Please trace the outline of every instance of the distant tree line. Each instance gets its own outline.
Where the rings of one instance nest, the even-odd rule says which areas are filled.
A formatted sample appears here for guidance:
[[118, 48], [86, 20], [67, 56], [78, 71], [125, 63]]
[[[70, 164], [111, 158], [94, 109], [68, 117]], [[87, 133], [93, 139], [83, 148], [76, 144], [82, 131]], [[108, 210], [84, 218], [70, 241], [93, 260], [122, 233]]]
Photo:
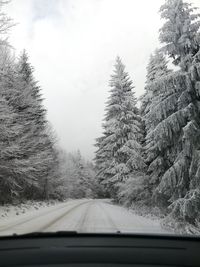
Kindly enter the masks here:
[[70, 198], [94, 198], [103, 197], [102, 188], [98, 181], [95, 178], [95, 167], [92, 162], [88, 161], [84, 159], [79, 151], [72, 153], [67, 153], [61, 149], [59, 158], [61, 174], [62, 177], [65, 177], [63, 187], [65, 191], [65, 195]]
[[[166, 216], [165, 222], [172, 224], [178, 228], [189, 225], [188, 231], [193, 231], [199, 226], [200, 210], [200, 31], [200, 15], [192, 5], [180, 0], [166, 0], [160, 9], [161, 18], [164, 19], [164, 24], [159, 33], [161, 48], [156, 50], [151, 56], [147, 68], [145, 91], [140, 100], [140, 108], [137, 103], [132, 82], [119, 57], [117, 58], [110, 84], [110, 96], [107, 102], [102, 136], [96, 140], [96, 148], [95, 165], [97, 173], [96, 177], [104, 189], [105, 196], [109, 195], [116, 201], [128, 206], [138, 205], [139, 207], [148, 206], [150, 211], [155, 207], [159, 207]], [[169, 68], [168, 59], [172, 62], [172, 69]]]

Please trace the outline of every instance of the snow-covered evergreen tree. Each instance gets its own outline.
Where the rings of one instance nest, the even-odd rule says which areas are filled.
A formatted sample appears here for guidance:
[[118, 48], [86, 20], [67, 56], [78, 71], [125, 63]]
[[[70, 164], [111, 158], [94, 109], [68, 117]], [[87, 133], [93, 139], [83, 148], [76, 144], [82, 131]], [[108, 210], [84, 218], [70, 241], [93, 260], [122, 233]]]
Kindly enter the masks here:
[[76, 154], [75, 154], [73, 158], [74, 167], [73, 174], [74, 182], [76, 185], [76, 189], [75, 187], [76, 192], [76, 196], [77, 198], [81, 198], [85, 197], [86, 190], [88, 187], [87, 182], [88, 182], [86, 177], [85, 176], [85, 167], [84, 160], [81, 155], [80, 151], [78, 150]]
[[0, 151], [1, 149], [0, 158], [0, 203], [11, 202], [15, 198], [19, 197], [19, 192], [23, 190], [22, 186], [25, 182], [25, 176], [22, 182], [18, 176], [18, 168], [20, 153], [19, 140], [20, 142], [20, 133], [22, 128], [16, 121], [16, 115], [13, 111], [9, 106], [7, 102], [0, 93]]
[[[165, 88], [171, 88], [170, 90], [174, 91], [174, 98], [169, 103], [172, 109], [172, 114], [166, 117], [159, 126], [155, 130], [163, 141], [158, 145], [166, 148], [172, 145], [172, 150], [169, 150], [168, 159], [170, 162], [169, 167], [160, 179], [160, 183], [156, 189], [155, 194], [161, 199], [165, 198], [171, 204], [172, 213], [176, 218], [185, 220], [194, 223], [199, 204], [199, 167], [200, 157], [199, 159], [200, 144], [199, 140], [200, 134], [200, 123], [199, 119], [200, 115], [199, 88], [200, 81], [199, 54], [199, 44], [198, 40], [199, 36], [198, 32], [200, 24], [198, 19], [199, 15], [193, 12], [196, 10], [189, 4], [185, 3], [181, 0], [168, 0], [161, 8], [161, 16], [167, 20], [160, 31], [160, 40], [164, 45], [163, 49], [170, 57], [174, 58], [174, 64], [178, 64], [180, 70], [169, 76], [162, 82]], [[166, 107], [163, 105], [160, 115], [165, 114]]]
[[198, 19], [200, 15], [196, 12], [197, 8], [195, 8], [189, 3], [185, 2], [182, 0], [166, 0], [160, 9], [161, 14], [161, 18], [165, 19], [165, 22], [163, 26], [160, 30], [160, 39], [161, 43], [165, 44], [163, 47], [163, 51], [169, 55], [174, 61], [172, 62], [176, 65], [180, 65], [185, 71], [186, 67], [191, 64], [193, 60], [192, 58], [199, 50], [199, 36], [197, 33], [199, 29], [200, 23]]
[[106, 144], [106, 138], [108, 135], [106, 131], [104, 130], [103, 134], [104, 135], [99, 138], [96, 139], [96, 142], [95, 147], [97, 147], [97, 149], [95, 155], [95, 168], [97, 181], [98, 181], [101, 186], [102, 184], [104, 198], [105, 197], [109, 197], [111, 192], [110, 193], [110, 189], [105, 179], [105, 173], [104, 173], [109, 167], [109, 166], [111, 159], [111, 151], [110, 153], [109, 148]]
[[[56, 141], [52, 133], [52, 131], [46, 119], [46, 111], [43, 106], [41, 94], [41, 90], [33, 76], [33, 69], [28, 61], [27, 53], [24, 50], [19, 60], [17, 66], [17, 74], [15, 84], [19, 85], [18, 90], [18, 102], [15, 100], [12, 104], [18, 113], [19, 115], [19, 119], [23, 125], [22, 139], [23, 141], [22, 148], [24, 151], [24, 158], [29, 158], [29, 165], [30, 163], [35, 170], [26, 174], [27, 179], [30, 179], [32, 184], [30, 189], [26, 192], [28, 198], [30, 194], [34, 194], [30, 197], [49, 198], [49, 194], [53, 194], [53, 190], [57, 190], [55, 186], [59, 179], [58, 173], [54, 173], [58, 167], [56, 163], [57, 161], [56, 157], [55, 144]], [[39, 190], [35, 190], [33, 180], [37, 185]]]
[[120, 190], [121, 186], [131, 177], [137, 177], [142, 170], [144, 170], [145, 166], [141, 153], [142, 149], [140, 143], [142, 137], [141, 128], [141, 119], [138, 113], [138, 109], [136, 106], [136, 99], [134, 95], [132, 83], [128, 74], [125, 70], [125, 66], [122, 64], [121, 59], [117, 56], [114, 73], [111, 77], [110, 84], [111, 89], [110, 92], [111, 93], [106, 106], [106, 114], [103, 125], [103, 136], [97, 140], [97, 145], [98, 149], [96, 153], [96, 157], [97, 177], [107, 192], [109, 192], [111, 196], [117, 199], [121, 198]]
[[164, 76], [168, 74], [170, 71], [167, 66], [167, 62], [162, 52], [158, 49], [156, 49], [153, 55], [152, 53], [150, 56], [149, 62], [147, 66], [147, 70], [146, 81], [145, 92], [140, 99], [141, 101], [141, 106], [140, 108], [141, 114], [143, 117], [149, 112], [151, 103], [153, 97], [153, 93], [149, 87], [148, 85], [155, 81], [155, 80]]
[[168, 166], [167, 159], [168, 148], [165, 146], [161, 147], [160, 143], [165, 143], [168, 141], [162, 136], [160, 136], [160, 132], [155, 130], [160, 127], [163, 127], [162, 123], [166, 117], [171, 114], [175, 107], [174, 103], [175, 102], [171, 103], [172, 100], [176, 99], [173, 90], [171, 90], [171, 87], [167, 88], [165, 86], [165, 81], [169, 76], [172, 72], [168, 69], [166, 60], [161, 51], [156, 50], [154, 54], [150, 56], [150, 60], [147, 69], [147, 78], [144, 97], [142, 99], [142, 107], [146, 107], [143, 110], [143, 119], [145, 127], [145, 135], [146, 135], [144, 144], [145, 150], [145, 156], [146, 162], [148, 166], [149, 184], [149, 189], [154, 186], [159, 181], [159, 177], [163, 174], [167, 167]]
[[0, 1], [0, 152], [0, 202], [3, 203], [10, 202], [15, 198], [19, 197], [19, 192], [22, 191], [22, 185], [25, 181], [25, 177], [21, 184], [18, 175], [17, 169], [19, 161], [20, 153], [20, 149], [19, 145], [20, 139], [20, 134], [22, 129], [21, 125], [17, 121], [17, 115], [13, 109], [9, 104], [5, 96], [5, 90], [4, 85], [8, 75], [8, 70], [13, 67], [14, 62], [11, 54], [11, 50], [8, 44], [7, 35], [10, 29], [13, 25], [12, 21], [2, 10], [7, 1]]
[[13, 152], [13, 158], [16, 162], [15, 170], [10, 178], [12, 178], [14, 183], [17, 176], [18, 186], [18, 197], [31, 199], [36, 198], [48, 198], [53, 195], [53, 190], [56, 190], [56, 185], [59, 178], [59, 173], [54, 174], [58, 168], [56, 157], [55, 144], [55, 140], [51, 132], [51, 130], [46, 119], [46, 112], [43, 106], [40, 89], [34, 79], [33, 74], [33, 70], [28, 61], [27, 53], [23, 52], [16, 65], [12, 64], [2, 71], [2, 74], [0, 82], [1, 88], [1, 94], [14, 114], [15, 120], [15, 124], [20, 127], [20, 132], [16, 144], [19, 149], [17, 154]]
[[3, 9], [5, 5], [9, 3], [9, 1], [1, 0], [0, 1], [0, 48], [9, 46], [8, 45], [8, 38], [7, 38], [9, 31], [15, 24], [14, 24], [12, 19], [11, 18], [7, 16], [7, 14], [3, 12]]
[[14, 57], [7, 40], [7, 34], [9, 30], [13, 25], [12, 20], [3, 13], [2, 8], [8, 1], [0, 0], [0, 118], [1, 122], [0, 129], [0, 203], [10, 202], [16, 199], [21, 200], [24, 198], [28, 199], [39, 198], [61, 198], [62, 179], [59, 172], [59, 165], [55, 139], [51, 129], [46, 119], [46, 111], [42, 103], [41, 90], [34, 78], [33, 69], [28, 61], [28, 57], [25, 50], [17, 61]]

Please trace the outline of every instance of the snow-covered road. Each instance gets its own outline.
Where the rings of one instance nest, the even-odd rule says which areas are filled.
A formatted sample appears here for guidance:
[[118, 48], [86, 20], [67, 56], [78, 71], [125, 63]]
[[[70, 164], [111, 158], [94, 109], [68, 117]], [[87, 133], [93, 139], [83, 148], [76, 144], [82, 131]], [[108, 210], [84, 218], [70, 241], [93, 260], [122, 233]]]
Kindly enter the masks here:
[[152, 220], [139, 216], [128, 210], [122, 207], [112, 204], [107, 200], [94, 200], [85, 199], [81, 200], [73, 200], [50, 207], [44, 207], [37, 211], [32, 211], [22, 215], [7, 219], [0, 219], [0, 235], [9, 235], [15, 233], [20, 234], [38, 231], [60, 231], [64, 230], [71, 231], [75, 230], [79, 232], [115, 232], [119, 231], [123, 232], [146, 233], [166, 233], [165, 229], [162, 229], [158, 220]]

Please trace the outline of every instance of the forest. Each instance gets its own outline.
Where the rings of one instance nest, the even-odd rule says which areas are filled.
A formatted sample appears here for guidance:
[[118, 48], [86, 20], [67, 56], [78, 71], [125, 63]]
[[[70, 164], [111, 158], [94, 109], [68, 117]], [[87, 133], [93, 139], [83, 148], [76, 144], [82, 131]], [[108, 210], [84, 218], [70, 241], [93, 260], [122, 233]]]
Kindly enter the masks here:
[[[12, 203], [16, 204], [26, 200], [43, 200], [54, 199], [63, 200], [70, 197], [73, 198], [92, 197], [92, 193], [96, 192], [94, 179], [94, 167], [92, 163], [88, 162], [82, 157], [80, 152], [68, 153], [62, 150], [58, 144], [58, 139], [53, 128], [47, 119], [47, 111], [43, 103], [42, 90], [35, 79], [34, 74], [34, 70], [29, 61], [28, 55], [26, 51], [22, 51], [20, 55], [16, 56], [12, 45], [8, 42], [9, 32], [15, 25], [9, 17], [1, 11], [0, 14], [0, 33], [1, 37], [0, 48], [0, 147], [0, 204]], [[0, 9], [2, 10], [7, 1], [0, 1]]]
[[144, 93], [137, 99], [135, 95], [134, 85], [119, 55], [116, 59], [114, 70], [109, 82], [109, 97], [106, 103], [104, 120], [102, 126], [102, 135], [96, 139], [95, 144], [96, 149], [94, 161], [90, 162], [83, 158], [80, 151], [69, 153], [59, 147], [58, 139], [51, 124], [47, 119], [47, 111], [43, 103], [42, 90], [34, 76], [34, 70], [29, 60], [28, 54], [24, 49], [18, 57], [13, 53], [13, 48], [8, 39], [10, 30], [15, 26], [13, 21], [2, 11], [6, 1], [0, 0], [0, 146], [0, 203], [19, 203], [26, 200], [41, 200], [56, 199], [62, 201], [68, 198], [110, 198], [117, 203], [144, 213], [158, 213], [163, 218], [163, 224], [175, 228], [190, 228], [194, 233], [200, 226], [200, 52], [200, 14], [197, 9], [190, 4], [182, 0], [166, 0], [160, 8], [160, 14], [163, 24], [159, 32], [160, 46], [149, 56]]
[[95, 158], [97, 178], [104, 189], [106, 194], [117, 202], [147, 213], [158, 212], [164, 217], [163, 224], [176, 228], [190, 228], [194, 233], [199, 226], [200, 210], [200, 31], [200, 14], [192, 5], [181, 0], [166, 0], [160, 9], [161, 18], [165, 21], [159, 32], [160, 47], [156, 49], [150, 56], [147, 71], [144, 93], [138, 100], [135, 96], [134, 86], [120, 58], [117, 57], [113, 73], [110, 80], [110, 96], [106, 104], [105, 113], [105, 118], [103, 122], [103, 134], [96, 141], [96, 154]]

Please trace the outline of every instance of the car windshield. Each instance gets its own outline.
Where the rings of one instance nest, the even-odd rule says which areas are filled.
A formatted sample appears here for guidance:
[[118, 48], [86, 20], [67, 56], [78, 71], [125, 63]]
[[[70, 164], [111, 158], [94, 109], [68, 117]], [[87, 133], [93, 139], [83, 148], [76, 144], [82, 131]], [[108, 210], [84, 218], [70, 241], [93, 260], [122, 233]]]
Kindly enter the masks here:
[[0, 0], [0, 236], [41, 232], [75, 231], [79, 233], [121, 233], [199, 235], [200, 231], [200, 0], [194, 0], [84, 0]]

